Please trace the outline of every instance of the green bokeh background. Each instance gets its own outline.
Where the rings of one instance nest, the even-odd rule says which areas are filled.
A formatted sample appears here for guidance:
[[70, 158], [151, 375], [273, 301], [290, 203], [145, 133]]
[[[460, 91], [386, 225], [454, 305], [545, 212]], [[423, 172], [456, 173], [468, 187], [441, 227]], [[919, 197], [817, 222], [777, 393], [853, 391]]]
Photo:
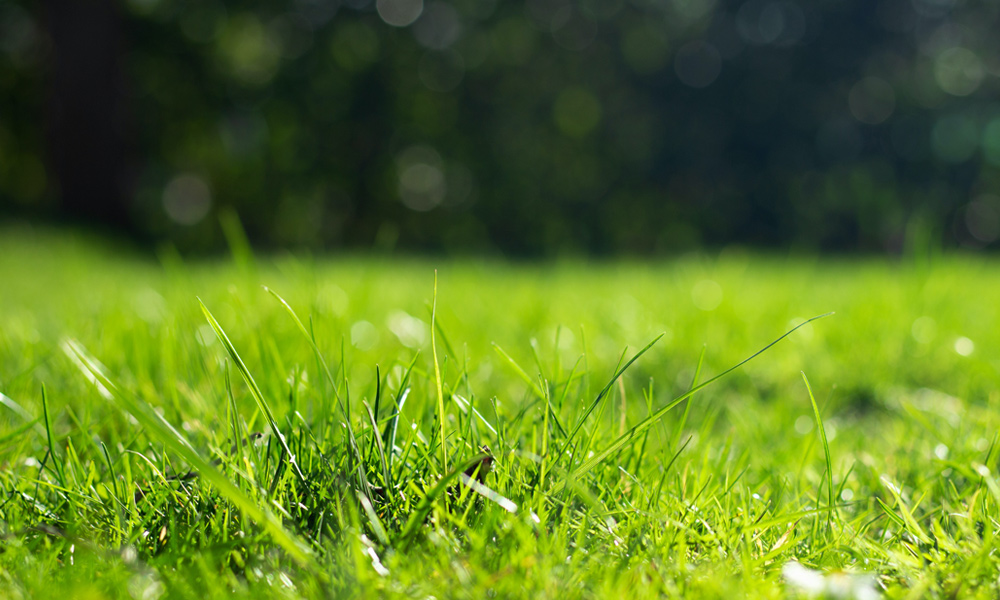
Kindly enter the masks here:
[[[121, 15], [126, 166], [120, 175], [128, 191], [122, 210], [129, 233], [149, 242], [170, 241], [185, 250], [213, 250], [224, 244], [218, 212], [235, 208], [255, 244], [275, 247], [394, 249], [531, 256], [571, 253], [651, 255], [695, 247], [738, 245], [813, 250], [896, 252], [918, 241], [976, 248], [990, 247], [1000, 236], [1000, 49], [998, 4], [979, 0], [861, 0], [799, 3], [782, 0], [381, 0], [233, 0], [132, 0], [116, 4]], [[66, 210], [45, 133], [52, 67], [59, 59], [47, 34], [47, 3], [0, 1], [0, 213], [8, 218], [59, 218]]]

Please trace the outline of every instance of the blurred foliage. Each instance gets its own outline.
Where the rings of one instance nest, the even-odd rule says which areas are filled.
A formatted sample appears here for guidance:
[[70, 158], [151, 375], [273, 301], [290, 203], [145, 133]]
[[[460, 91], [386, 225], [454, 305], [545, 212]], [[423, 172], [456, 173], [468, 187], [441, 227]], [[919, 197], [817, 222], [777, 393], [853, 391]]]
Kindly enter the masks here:
[[[332, 0], [130, 0], [122, 5], [129, 43], [126, 56], [135, 140], [133, 221], [141, 234], [194, 249], [220, 244], [217, 211], [235, 207], [255, 242], [284, 246], [409, 248], [451, 251], [501, 251], [516, 255], [556, 254], [567, 251], [646, 253], [729, 243], [839, 250], [896, 251], [918, 238], [981, 248], [1000, 239], [1000, 5], [986, 0], [858, 0], [799, 3], [786, 0]], [[0, 1], [0, 198], [15, 211], [58, 211], [57, 187], [46, 174], [42, 120], [48, 55], [43, 10]]]

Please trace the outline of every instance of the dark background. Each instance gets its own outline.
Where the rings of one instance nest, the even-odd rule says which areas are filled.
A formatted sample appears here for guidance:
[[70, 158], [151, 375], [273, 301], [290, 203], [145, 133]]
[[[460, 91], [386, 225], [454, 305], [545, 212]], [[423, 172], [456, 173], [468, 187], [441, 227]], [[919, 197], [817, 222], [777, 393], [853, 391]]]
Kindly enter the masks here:
[[509, 256], [548, 256], [568, 253], [650, 255], [731, 244], [810, 251], [897, 252], [916, 242], [985, 249], [1000, 238], [1000, 3], [984, 0], [716, 0], [272, 0], [267, 2], [200, 0], [51, 0], [24, 3], [0, 0], [0, 217], [86, 223], [154, 244], [169, 242], [186, 251], [210, 251], [224, 246], [219, 217], [236, 212], [253, 242], [264, 247], [398, 249], [432, 252], [499, 252]]

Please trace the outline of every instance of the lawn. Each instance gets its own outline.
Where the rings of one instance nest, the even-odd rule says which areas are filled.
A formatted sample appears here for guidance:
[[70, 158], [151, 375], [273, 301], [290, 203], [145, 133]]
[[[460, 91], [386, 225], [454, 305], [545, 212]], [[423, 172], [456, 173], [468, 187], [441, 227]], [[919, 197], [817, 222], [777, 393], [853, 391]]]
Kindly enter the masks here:
[[[275, 597], [793, 597], [817, 593], [838, 598], [998, 597], [1000, 363], [1000, 263], [982, 256], [946, 255], [891, 259], [790, 257], [728, 250], [652, 262], [571, 260], [537, 263], [375, 256], [251, 255], [241, 249], [223, 260], [186, 260], [168, 249], [150, 256], [80, 236], [6, 228], [0, 238], [0, 597], [160, 598]], [[742, 366], [732, 368], [798, 326], [796, 330]]]

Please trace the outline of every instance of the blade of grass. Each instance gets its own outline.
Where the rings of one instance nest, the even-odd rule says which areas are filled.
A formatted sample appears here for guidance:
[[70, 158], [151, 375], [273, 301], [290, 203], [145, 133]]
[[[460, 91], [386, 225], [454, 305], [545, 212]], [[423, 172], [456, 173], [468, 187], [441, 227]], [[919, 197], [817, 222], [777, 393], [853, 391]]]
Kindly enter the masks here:
[[[684, 411], [680, 420], [678, 423], [671, 441], [671, 446], [676, 447], [679, 442], [681, 436], [689, 415], [693, 398], [688, 397]], [[693, 376], [690, 389], [697, 385], [704, 362], [707, 346], [703, 344], [699, 357], [694, 376]]]
[[44, 383], [41, 388], [41, 393], [44, 421], [49, 452], [59, 478], [59, 482], [62, 487], [66, 487], [66, 480], [62, 462], [59, 458], [55, 450], [55, 445], [52, 433], [52, 423], [48, 403], [46, 389]]
[[2, 404], [22, 418], [25, 421], [32, 425], [37, 434], [44, 439], [47, 435], [43, 425], [38, 422], [42, 419], [32, 415], [15, 401], [2, 393], [0, 393], [0, 404]]
[[[700, 384], [693, 387], [687, 392], [675, 398], [666, 405], [620, 436], [606, 448], [585, 461], [576, 469], [571, 472], [569, 477], [578, 478], [585, 474], [619, 450], [637, 436], [653, 425], [667, 413], [692, 395], [726, 376], [768, 350], [776, 344], [803, 326], [814, 321], [835, 314], [831, 312], [813, 317], [799, 324], [765, 346], [747, 358], [719, 374]], [[565, 488], [566, 481], [562, 480], [553, 487], [553, 494]], [[605, 389], [604, 393], [610, 388], [610, 384]]]
[[233, 259], [238, 268], [245, 274], [252, 274], [256, 269], [253, 252], [244, 228], [236, 210], [231, 208], [227, 208], [220, 211], [219, 220]]
[[321, 572], [308, 546], [296, 536], [284, 528], [280, 520], [237, 487], [220, 471], [196, 451], [186, 437], [144, 401], [120, 390], [105, 373], [103, 365], [91, 356], [82, 345], [75, 341], [67, 339], [62, 343], [63, 351], [107, 391], [113, 404], [134, 417], [147, 431], [150, 435], [184, 460], [199, 473], [202, 478], [216, 488], [219, 493], [261, 526], [271, 535], [272, 539], [300, 564], [317, 572]]
[[295, 457], [288, 446], [284, 436], [280, 430], [269, 406], [251, 374], [221, 326], [200, 298], [198, 300], [204, 315], [228, 354], [241, 374], [251, 393], [258, 407], [264, 415], [272, 432], [286, 454], [286, 459], [294, 469], [301, 482], [305, 483], [306, 479], [299, 467]]
[[[20, 438], [23, 433], [37, 426], [42, 419], [42, 417], [38, 417], [28, 422], [23, 424], [18, 428], [0, 437], [0, 448], [2, 448], [8, 441]], [[44, 436], [44, 432], [42, 432], [43, 438]]]
[[436, 500], [443, 495], [452, 482], [469, 469], [474, 467], [490, 456], [486, 454], [479, 454], [461, 464], [441, 478], [429, 492], [423, 496], [415, 509], [411, 514], [400, 536], [400, 541], [399, 545], [403, 551], [409, 548], [417, 532], [432, 509]]
[[504, 358], [514, 371], [529, 387], [534, 394], [539, 398], [544, 399], [544, 393], [532, 377], [529, 376], [520, 365], [497, 344], [493, 343], [493, 348], [500, 356]]
[[597, 396], [579, 420], [574, 428], [566, 440], [556, 459], [558, 461], [565, 455], [567, 450], [587, 419], [606, 396], [615, 383], [634, 362], [643, 355], [665, 335], [662, 333], [657, 336], [622, 366], [616, 370], [615, 374]]
[[292, 307], [280, 295], [270, 288], [263, 286], [264, 290], [278, 300], [292, 319], [300, 331], [307, 339], [331, 386], [340, 409], [344, 418], [350, 446], [359, 476], [363, 478], [363, 459], [351, 422], [349, 405], [340, 394], [338, 386], [325, 358], [318, 345], [312, 332], [306, 328]]
[[549, 394], [546, 394], [542, 387], [526, 373], [522, 367], [498, 345], [494, 343], [493, 346], [495, 351], [503, 357], [521, 379], [526, 382], [533, 393], [547, 405], [548, 415], [553, 421], [561, 436], [566, 437], [565, 430], [556, 413]]
[[835, 490], [833, 484], [833, 467], [830, 453], [828, 440], [820, 411], [817, 404], [808, 379], [804, 372], [801, 372], [811, 403], [816, 423], [821, 439], [824, 451], [827, 474], [828, 498], [828, 506], [832, 508], [828, 515], [828, 525], [835, 515], [833, 509], [835, 502], [834, 496]]
[[446, 439], [445, 408], [444, 401], [442, 380], [436, 347], [436, 336], [435, 332], [436, 318], [437, 286], [437, 271], [435, 269], [433, 298], [432, 302], [431, 333], [431, 345], [435, 378], [435, 387], [437, 398], [437, 405], [440, 434], [440, 440], [442, 460], [442, 471], [448, 472], [448, 461]]
[[[882, 482], [896, 500], [896, 504], [899, 509], [903, 526], [908, 531], [922, 543], [930, 543], [930, 538], [922, 528], [913, 516], [911, 510], [904, 501], [897, 486], [883, 476]], [[898, 521], [899, 517], [888, 507], [880, 499], [876, 498], [886, 511], [888, 515]]]

